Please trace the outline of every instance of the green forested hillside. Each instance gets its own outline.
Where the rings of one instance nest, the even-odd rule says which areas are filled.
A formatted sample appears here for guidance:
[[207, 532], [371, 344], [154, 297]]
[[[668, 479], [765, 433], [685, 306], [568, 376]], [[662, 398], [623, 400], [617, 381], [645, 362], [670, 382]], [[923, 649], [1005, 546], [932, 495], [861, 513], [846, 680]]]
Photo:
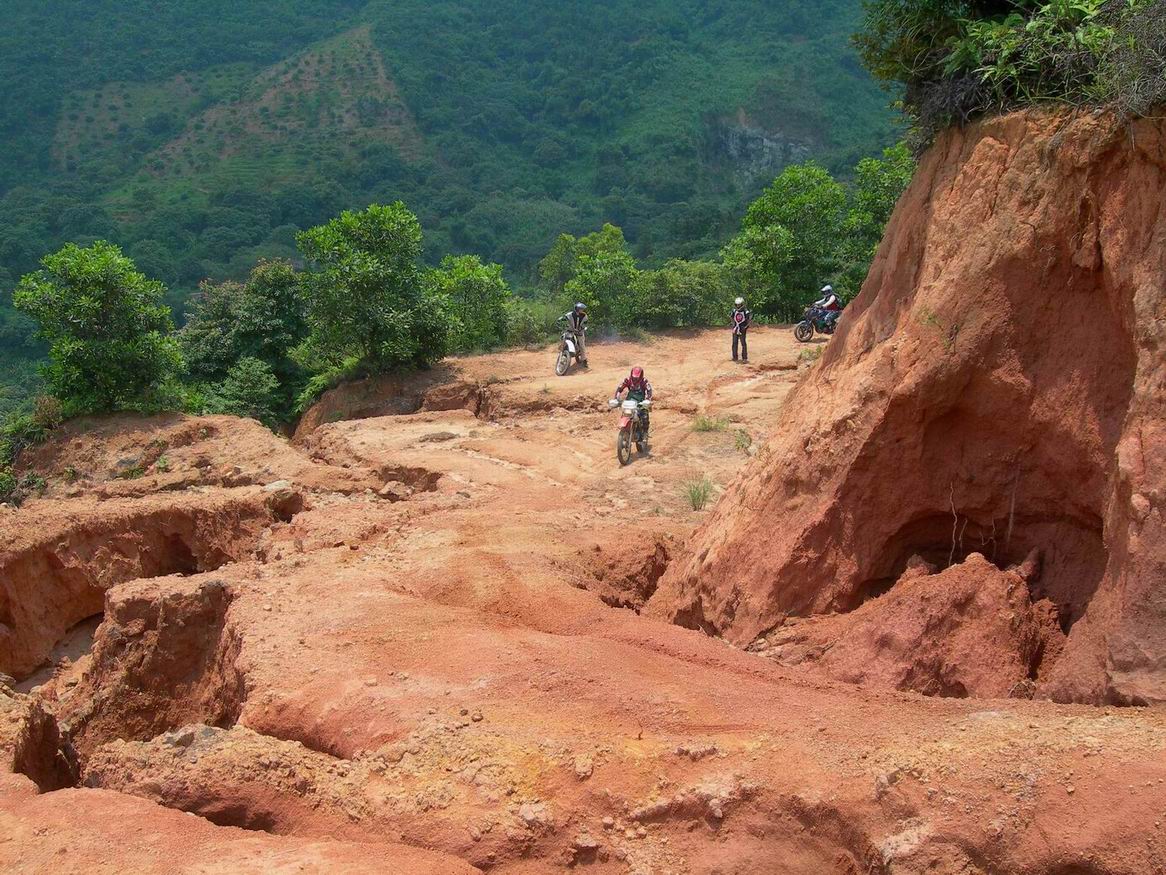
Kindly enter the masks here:
[[623, 228], [635, 254], [648, 263], [713, 254], [736, 228], [744, 207], [787, 163], [813, 157], [841, 173], [896, 139], [888, 98], [863, 71], [848, 42], [860, 16], [860, 0], [653, 0], [561, 3], [500, 0], [262, 0], [248, 2], [150, 0], [9, 0], [0, 37], [0, 286], [0, 384], [12, 381], [13, 358], [35, 353], [24, 322], [7, 307], [11, 286], [44, 255], [68, 241], [118, 241], [146, 274], [165, 281], [176, 306], [204, 279], [243, 277], [260, 256], [294, 256], [294, 233], [349, 208], [403, 199], [416, 211], [426, 231], [427, 258], [466, 251], [500, 263], [519, 287], [533, 280], [535, 265], [561, 232], [582, 233], [611, 221]]

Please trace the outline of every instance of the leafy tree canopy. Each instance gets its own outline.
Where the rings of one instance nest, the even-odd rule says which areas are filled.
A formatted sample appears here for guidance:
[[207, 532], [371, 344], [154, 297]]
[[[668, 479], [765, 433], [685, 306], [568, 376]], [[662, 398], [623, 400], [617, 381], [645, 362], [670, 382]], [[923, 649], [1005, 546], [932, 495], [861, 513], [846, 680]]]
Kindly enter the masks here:
[[422, 233], [417, 217], [400, 201], [389, 205], [373, 205], [360, 212], [345, 211], [336, 219], [300, 234], [297, 241], [314, 268], [305, 282], [312, 348], [325, 360], [337, 361], [354, 354], [376, 371], [411, 365], [424, 365], [442, 357], [446, 349], [449, 313], [446, 300], [423, 285], [420, 264]]
[[39, 336], [49, 344], [48, 383], [55, 395], [78, 411], [103, 411], [140, 404], [178, 369], [180, 360], [177, 345], [170, 333], [172, 326], [169, 309], [163, 303], [165, 288], [161, 283], [146, 279], [116, 245], [101, 240], [86, 248], [71, 244], [42, 260], [43, 269], [23, 277], [14, 294], [14, 305], [37, 322]]
[[508, 329], [508, 316], [511, 291], [503, 275], [501, 266], [496, 264], [484, 264], [478, 256], [446, 256], [438, 269], [430, 271], [427, 280], [430, 286], [431, 300], [442, 300], [448, 303], [450, 335], [449, 346], [452, 351], [467, 352], [494, 348], [505, 341]]

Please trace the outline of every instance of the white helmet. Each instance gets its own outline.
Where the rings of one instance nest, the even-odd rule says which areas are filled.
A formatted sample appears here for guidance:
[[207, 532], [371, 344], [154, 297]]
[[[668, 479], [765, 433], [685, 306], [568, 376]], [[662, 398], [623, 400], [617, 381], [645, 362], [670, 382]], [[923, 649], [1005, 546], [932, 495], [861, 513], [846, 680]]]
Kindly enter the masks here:
[[745, 301], [743, 297], [737, 297], [734, 302], [736, 306], [740, 306], [744, 305]]
[[821, 289], [821, 293], [833, 293], [832, 285], [828, 284]]

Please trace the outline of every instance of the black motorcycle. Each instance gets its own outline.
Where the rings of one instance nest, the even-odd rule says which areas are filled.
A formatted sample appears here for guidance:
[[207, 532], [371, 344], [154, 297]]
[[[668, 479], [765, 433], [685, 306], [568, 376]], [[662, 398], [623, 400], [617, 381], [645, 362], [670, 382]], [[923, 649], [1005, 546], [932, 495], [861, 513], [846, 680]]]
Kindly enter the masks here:
[[840, 314], [835, 312], [816, 307], [810, 307], [805, 310], [803, 320], [796, 324], [794, 331], [794, 335], [797, 341], [804, 343], [809, 342], [814, 337], [815, 332], [825, 335], [831, 335], [835, 332]]

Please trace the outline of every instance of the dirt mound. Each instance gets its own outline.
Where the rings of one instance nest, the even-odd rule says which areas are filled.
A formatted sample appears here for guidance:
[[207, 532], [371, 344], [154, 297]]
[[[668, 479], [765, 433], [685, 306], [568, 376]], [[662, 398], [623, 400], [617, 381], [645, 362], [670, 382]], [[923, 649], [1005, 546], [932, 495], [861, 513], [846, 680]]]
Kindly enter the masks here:
[[912, 690], [933, 696], [1028, 697], [1043, 665], [1055, 663], [1065, 640], [1051, 601], [1031, 602], [1026, 579], [1020, 573], [1000, 571], [980, 554], [973, 554], [965, 561], [935, 575], [919, 565], [906, 572], [889, 593], [866, 603], [854, 612], [790, 620], [748, 648], [787, 665], [814, 664], [839, 680], [881, 688]]
[[19, 460], [21, 470], [35, 472], [47, 480], [46, 498], [94, 495], [101, 497], [136, 497], [157, 492], [214, 487], [236, 487], [288, 481], [312, 490], [351, 493], [384, 486], [372, 471], [307, 458], [257, 421], [224, 416], [193, 417], [180, 415], [142, 416], [122, 414], [94, 419], [74, 420], [53, 433], [47, 444], [26, 450]]
[[583, 552], [574, 567], [585, 569], [577, 585], [594, 593], [607, 605], [640, 611], [655, 592], [660, 577], [664, 574], [675, 546], [671, 540], [630, 528], [627, 534], [613, 542], [595, 544]]
[[922, 161], [916, 179], [898, 206], [867, 282], [822, 358], [782, 413], [777, 430], [696, 537], [690, 551], [670, 568], [649, 607], [653, 614], [746, 643], [773, 628], [784, 616], [851, 611], [894, 585], [914, 555], [944, 567], [976, 551], [1003, 568], [1038, 548], [1045, 558], [1031, 597], [1053, 601], [1069, 641], [1039, 692], [1062, 700], [1121, 703], [1166, 702], [1166, 537], [1161, 508], [1166, 466], [1166, 299], [1161, 280], [1166, 264], [1166, 222], [1159, 196], [1166, 186], [1166, 126], [1153, 120], [1119, 127], [1109, 117], [1063, 113], [1020, 113], [945, 134]]
[[70, 739], [83, 762], [94, 747], [112, 739], [147, 739], [192, 722], [224, 726], [234, 725], [245, 699], [244, 679], [236, 663], [240, 646], [239, 636], [226, 622], [232, 595], [223, 580], [199, 578], [143, 581], [116, 587], [109, 595], [105, 617], [89, 663], [79, 683], [56, 693], [55, 710], [60, 720], [70, 726]]
[[121, 794], [91, 789], [70, 789], [38, 796], [32, 783], [18, 776], [0, 774], [0, 832], [6, 840], [0, 843], [0, 869], [10, 872], [49, 873], [76, 871], [114, 875], [132, 871], [144, 875], [172, 875], [178, 871], [211, 875], [267, 875], [274, 872], [366, 872], [390, 875], [469, 875], [479, 870], [455, 858], [381, 840], [349, 842], [266, 835], [259, 832], [220, 828], [205, 820]]

